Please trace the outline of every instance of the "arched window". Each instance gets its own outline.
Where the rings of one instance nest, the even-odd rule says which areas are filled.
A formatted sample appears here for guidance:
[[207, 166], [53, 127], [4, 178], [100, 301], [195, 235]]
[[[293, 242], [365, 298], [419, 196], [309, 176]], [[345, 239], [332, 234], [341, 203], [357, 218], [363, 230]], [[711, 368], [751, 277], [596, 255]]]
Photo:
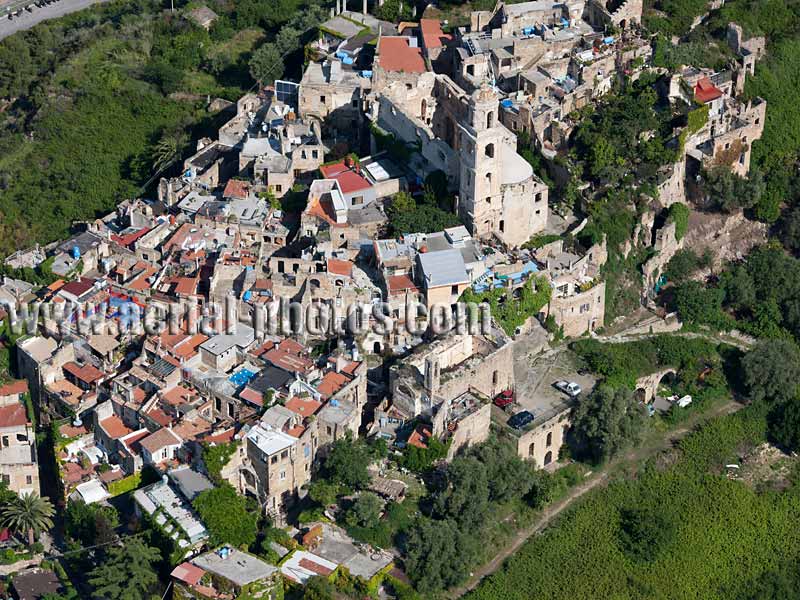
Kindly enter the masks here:
[[529, 456], [533, 456], [534, 455], [535, 445], [536, 444], [532, 443], [529, 446]]
[[489, 111], [487, 114], [486, 123], [486, 127], [489, 128], [493, 127], [493, 111]]
[[552, 445], [552, 432], [548, 432], [546, 439], [546, 446], [549, 447]]
[[495, 157], [494, 156], [494, 145], [495, 144], [491, 143], [486, 145], [485, 150], [485, 156], [491, 158]]
[[544, 461], [544, 466], [549, 465], [552, 461], [552, 451], [548, 451], [545, 456]]

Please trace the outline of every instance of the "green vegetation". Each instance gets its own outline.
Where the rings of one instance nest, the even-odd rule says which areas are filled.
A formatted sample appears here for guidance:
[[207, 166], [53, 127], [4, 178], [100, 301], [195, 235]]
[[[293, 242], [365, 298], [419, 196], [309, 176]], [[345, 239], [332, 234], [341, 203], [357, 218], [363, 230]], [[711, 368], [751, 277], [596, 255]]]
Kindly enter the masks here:
[[80, 542], [84, 546], [90, 546], [107, 543], [115, 538], [114, 530], [119, 524], [119, 518], [116, 509], [95, 504], [87, 504], [82, 501], [69, 500], [65, 513], [65, 520], [64, 525], [67, 536], [73, 540]]
[[519, 290], [519, 297], [509, 297], [509, 289], [504, 288], [488, 290], [479, 294], [468, 288], [462, 295], [460, 301], [479, 303], [486, 302], [490, 304], [492, 317], [496, 320], [508, 335], [514, 335], [516, 328], [524, 324], [528, 318], [536, 316], [550, 300], [552, 293], [552, 288], [545, 277], [541, 276], [529, 279]]
[[579, 403], [573, 415], [572, 424], [572, 431], [583, 456], [598, 464], [610, 459], [620, 451], [638, 442], [644, 430], [647, 417], [644, 407], [638, 403], [630, 389], [621, 387], [615, 389], [608, 385], [600, 385], [588, 397]]
[[237, 442], [233, 441], [228, 443], [213, 444], [205, 443], [202, 444], [202, 455], [203, 463], [210, 479], [217, 485], [222, 483], [221, 473], [222, 469], [226, 466], [237, 449]]
[[543, 535], [534, 537], [506, 563], [506, 567], [486, 579], [467, 599], [507, 598], [511, 600], [535, 597], [577, 600], [602, 598], [701, 598], [725, 600], [733, 598], [787, 598], [792, 596], [751, 595], [770, 586], [776, 572], [787, 572], [789, 578], [797, 579], [788, 565], [795, 564], [800, 554], [800, 532], [796, 525], [800, 512], [800, 491], [795, 487], [784, 493], [760, 493], [718, 472], [725, 463], [740, 456], [764, 438], [764, 412], [755, 407], [713, 420], [679, 443], [679, 460], [653, 463], [638, 471], [636, 479], [619, 480], [606, 488], [593, 492]]
[[29, 548], [33, 546], [38, 535], [53, 528], [53, 522], [52, 518], [55, 513], [54, 507], [48, 499], [40, 497], [35, 492], [26, 495], [14, 497], [0, 509], [0, 521], [4, 527], [21, 534], [27, 535]]
[[519, 458], [513, 445], [492, 437], [486, 442], [473, 447], [455, 458], [432, 487], [430, 497], [423, 503], [430, 506], [429, 513], [415, 521], [403, 538], [406, 569], [419, 591], [427, 597], [434, 592], [462, 582], [475, 565], [488, 558], [494, 547], [492, 542], [504, 529], [502, 515], [521, 502], [529, 507], [537, 507], [550, 498], [552, 476], [542, 471], [535, 470], [532, 464]]
[[[140, 195], [143, 186], [152, 185], [153, 168], [169, 173], [198, 138], [216, 130], [226, 116], [208, 113], [205, 103], [207, 96], [235, 100], [253, 86], [248, 62], [257, 44], [270, 32], [276, 40], [257, 53], [262, 59], [274, 45], [282, 54], [270, 63], [271, 76], [281, 75], [284, 67], [296, 77], [303, 62], [302, 45], [312, 37], [315, 24], [325, 17], [325, 9], [299, 0], [280, 0], [260, 4], [250, 0], [234, 5], [213, 4], [220, 17], [209, 33], [174, 13], [162, 12], [162, 5], [152, 0], [114, 0], [58, 19], [50, 20], [0, 41], [0, 98], [7, 98], [0, 121], [0, 255], [32, 244], [52, 241], [66, 236], [72, 221], [91, 219], [110, 211], [120, 200]], [[42, 279], [50, 278], [44, 273], [33, 276]]]
[[676, 252], [665, 267], [664, 274], [669, 282], [676, 283], [682, 283], [686, 281], [699, 270], [710, 267], [712, 259], [710, 253], [707, 249], [702, 256], [698, 256], [692, 249], [685, 248]]
[[449, 442], [445, 444], [433, 436], [428, 440], [427, 447], [423, 448], [408, 444], [403, 449], [402, 455], [398, 461], [399, 465], [412, 471], [418, 473], [422, 473], [428, 470], [438, 461], [446, 457], [450, 446]]
[[136, 489], [139, 487], [142, 481], [142, 473], [140, 471], [116, 481], [111, 482], [107, 485], [109, 493], [113, 496], [116, 496], [127, 493]]
[[386, 208], [386, 213], [389, 220], [388, 228], [390, 235], [398, 236], [409, 233], [430, 233], [462, 224], [454, 213], [441, 209], [435, 199], [429, 198], [429, 194], [425, 194], [420, 201], [415, 200], [412, 196], [404, 192], [400, 192], [394, 196], [391, 203]]
[[258, 529], [257, 525], [258, 517], [249, 511], [244, 497], [239, 495], [233, 487], [226, 483], [218, 487], [201, 492], [193, 501], [193, 506], [208, 530], [210, 537], [210, 545], [215, 546], [229, 544], [238, 548], [246, 548], [255, 542]]
[[689, 282], [678, 286], [674, 291], [673, 304], [684, 321], [694, 325], [704, 325], [723, 330], [737, 328], [758, 337], [800, 339], [800, 261], [773, 244], [754, 249], [743, 263], [730, 265], [720, 274], [718, 281], [707, 284]]
[[109, 550], [107, 559], [89, 573], [89, 582], [93, 589], [95, 596], [110, 600], [131, 600], [150, 597], [156, 591], [159, 581], [157, 572], [154, 568], [154, 563], [160, 560], [161, 556], [158, 549], [148, 546], [141, 540], [137, 538], [128, 538], [122, 546], [114, 546]]
[[685, 204], [677, 202], [671, 205], [668, 210], [669, 219], [675, 223], [675, 235], [677, 240], [680, 241], [684, 236], [688, 228], [688, 222], [690, 210]]

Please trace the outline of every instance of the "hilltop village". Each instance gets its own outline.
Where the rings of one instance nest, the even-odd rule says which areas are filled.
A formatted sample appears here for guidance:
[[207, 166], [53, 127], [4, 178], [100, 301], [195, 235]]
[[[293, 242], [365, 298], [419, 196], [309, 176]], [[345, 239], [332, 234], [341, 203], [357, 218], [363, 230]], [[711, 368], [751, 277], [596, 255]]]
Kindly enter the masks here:
[[[47, 493], [55, 503], [104, 506], [127, 493], [129, 517], [159, 534], [170, 550], [169, 580], [175, 598], [278, 597], [319, 577], [345, 572], [362, 586], [408, 581], [402, 552], [392, 545], [357, 539], [350, 505], [366, 494], [383, 515], [420, 490], [414, 462], [442, 466], [470, 448], [497, 438], [510, 441], [518, 460], [552, 474], [570, 460], [562, 455], [580, 392], [590, 392], [594, 378], [569, 366], [559, 377], [530, 365], [555, 340], [595, 335], [610, 326], [606, 266], [612, 255], [647, 254], [634, 285], [634, 308], [653, 311], [648, 327], [670, 327], [654, 301], [670, 259], [685, 246], [678, 206], [699, 200], [698, 183], [707, 170], [722, 168], [741, 178], [748, 176], [752, 143], [762, 136], [768, 104], [760, 98], [742, 100], [742, 91], [765, 51], [764, 38], [747, 38], [735, 23], [728, 28], [729, 66], [720, 72], [683, 65], [673, 71], [653, 66], [653, 40], [641, 30], [642, 0], [529, 1], [471, 13], [468, 26], [452, 27], [434, 18], [392, 24], [339, 0], [310, 47], [300, 83], [279, 79], [231, 102], [213, 100], [225, 120], [214, 136], [201, 138], [173, 176], [160, 178], [152, 197], [123, 200], [112, 214], [76, 224], [69, 240], [17, 251], [4, 262], [9, 270], [46, 270], [52, 282], [41, 286], [7, 275], [0, 286], [8, 327], [16, 325], [13, 369], [19, 378], [0, 387], [0, 473], [9, 490], [19, 495]], [[589, 199], [613, 169], [648, 193], [637, 216], [636, 234], [621, 245], [572, 215], [563, 202], [577, 133], [609, 95], [648, 94], [660, 107], [661, 122], [639, 135], [661, 153], [646, 171], [624, 160], [591, 163], [597, 181], [579, 189]], [[460, 302], [487, 302], [493, 314], [486, 329], [435, 334], [418, 316]], [[227, 505], [251, 507], [271, 525], [260, 554], [221, 535], [217, 521]], [[283, 301], [294, 302], [310, 320], [281, 332], [269, 327]], [[352, 483], [336, 479], [337, 468], [358, 468], [358, 457], [367, 456], [364, 475]], [[352, 306], [369, 307], [363, 328], [354, 328], [344, 312]], [[54, 457], [37, 453], [36, 430], [50, 435]], [[30, 327], [21, 307], [41, 303], [39, 320]], [[198, 8], [188, 16], [206, 27], [216, 15]], [[160, 329], [146, 326], [153, 315], [167, 315]], [[385, 317], [395, 325], [388, 332], [377, 326]], [[212, 306], [225, 306], [224, 314], [208, 314]], [[556, 165], [548, 171], [534, 155]]]

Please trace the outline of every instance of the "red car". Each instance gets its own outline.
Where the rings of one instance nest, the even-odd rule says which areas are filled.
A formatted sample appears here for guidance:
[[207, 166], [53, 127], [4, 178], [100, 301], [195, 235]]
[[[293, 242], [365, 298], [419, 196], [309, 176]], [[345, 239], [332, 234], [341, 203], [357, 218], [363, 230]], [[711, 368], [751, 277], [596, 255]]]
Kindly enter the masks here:
[[514, 403], [514, 394], [513, 390], [505, 390], [498, 394], [494, 399], [493, 403], [500, 408], [504, 408]]

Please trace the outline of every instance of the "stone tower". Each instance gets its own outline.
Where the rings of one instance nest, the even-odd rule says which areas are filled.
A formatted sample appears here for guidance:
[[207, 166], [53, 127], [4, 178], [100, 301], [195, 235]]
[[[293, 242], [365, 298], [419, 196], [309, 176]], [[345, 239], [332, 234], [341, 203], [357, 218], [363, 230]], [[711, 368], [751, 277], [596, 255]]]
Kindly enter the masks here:
[[459, 210], [464, 221], [474, 237], [487, 237], [493, 230], [502, 231], [505, 226], [502, 222], [501, 153], [503, 146], [504, 129], [498, 123], [499, 103], [498, 96], [486, 83], [473, 93], [470, 102], [468, 123], [462, 126], [462, 139], [459, 159], [460, 165]]

